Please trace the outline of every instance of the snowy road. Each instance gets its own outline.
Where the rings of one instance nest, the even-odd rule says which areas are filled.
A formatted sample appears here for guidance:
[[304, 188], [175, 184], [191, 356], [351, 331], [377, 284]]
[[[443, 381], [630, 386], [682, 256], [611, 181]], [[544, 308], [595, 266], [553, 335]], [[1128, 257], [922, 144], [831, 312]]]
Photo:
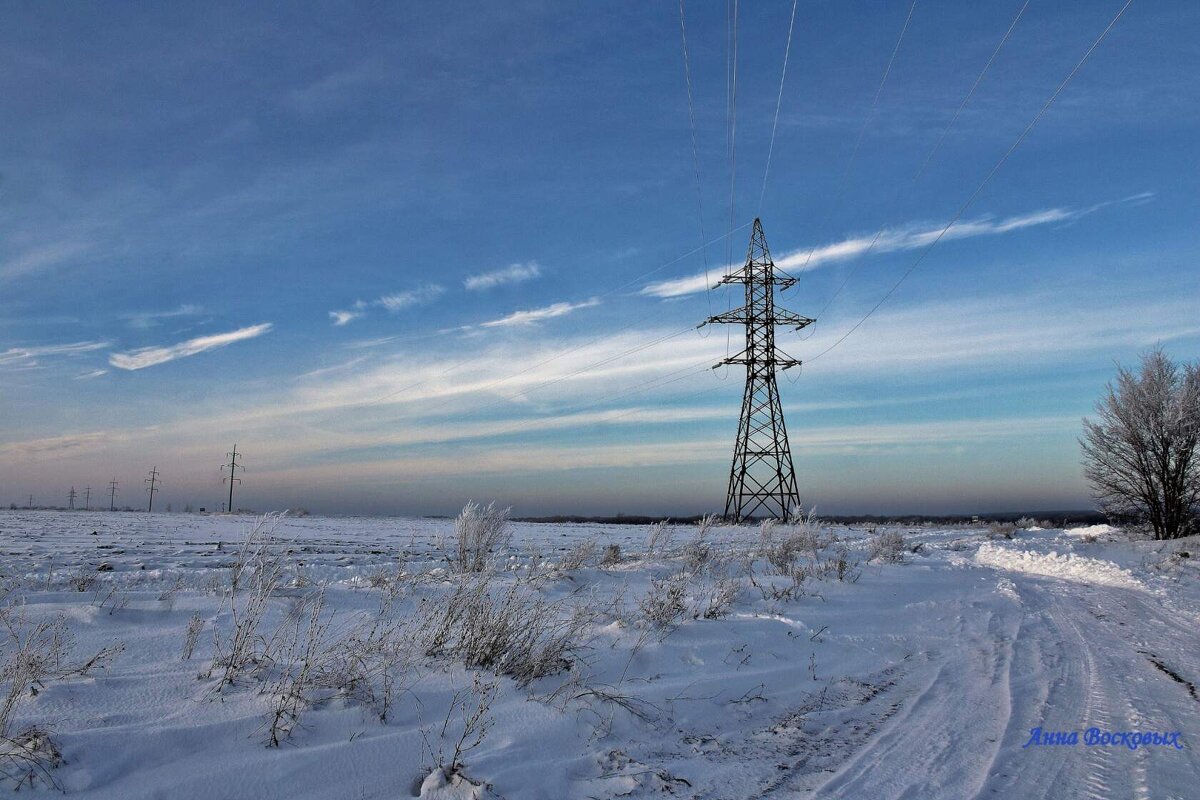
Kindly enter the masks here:
[[[1145, 590], [972, 565], [968, 569], [988, 574], [1012, 601], [1007, 606], [981, 602], [963, 604], [957, 645], [933, 658], [921, 685], [890, 722], [814, 792], [817, 797], [1141, 798], [1181, 800], [1195, 796], [1200, 760], [1194, 747], [1200, 719], [1200, 631], [1195, 614], [1168, 607], [1161, 595]], [[1089, 746], [1083, 741], [1088, 728], [1111, 732], [1182, 732], [1183, 750], [1168, 746]], [[1079, 744], [1024, 746], [1036, 727], [1048, 732], [1078, 732]]]

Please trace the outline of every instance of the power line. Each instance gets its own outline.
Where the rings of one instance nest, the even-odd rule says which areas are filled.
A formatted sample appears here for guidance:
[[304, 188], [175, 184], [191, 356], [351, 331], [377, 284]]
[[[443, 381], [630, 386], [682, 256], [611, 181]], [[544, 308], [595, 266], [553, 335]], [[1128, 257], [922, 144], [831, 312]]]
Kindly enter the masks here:
[[759, 210], [760, 215], [763, 206], [775, 140], [788, 64], [798, 0], [793, 0], [792, 8], [778, 94], [774, 118], [760, 195]]
[[728, 141], [730, 173], [729, 234], [730, 238], [727, 244], [727, 263], [732, 263], [732, 236], [735, 214], [736, 158], [737, 89], [738, 12], [738, 0], [733, 0], [731, 23], [732, 24], [730, 74], [728, 89], [729, 94], [728, 117]]
[[[879, 100], [897, 57], [917, 4], [917, 0], [913, 0], [878, 85], [868, 114], [859, 130], [852, 152], [840, 176], [834, 201], [826, 205], [822, 220], [818, 227], [824, 227], [829, 218], [831, 208], [840, 202], [844, 196], [847, 186], [847, 179], [859, 153], [866, 131], [876, 115]], [[817, 246], [814, 242], [807, 255], [804, 263], [797, 273], [797, 277], [802, 277], [808, 267]]]
[[[949, 133], [982, 82], [986, 74], [1011, 36], [1012, 32], [1023, 15], [1031, 0], [1025, 0], [993, 51], [951, 119], [943, 129], [940, 136], [925, 158], [919, 169], [902, 189], [897, 192], [893, 202], [913, 187], [926, 170]], [[847, 272], [838, 286], [826, 301], [815, 317], [819, 320], [845, 288], [861, 264], [873, 251], [886, 229], [886, 225], [882, 225], [877, 231], [869, 245], [856, 262]]]
[[1009, 39], [1031, 1], [1025, 0], [981, 71], [956, 110], [952, 118], [943, 129], [938, 139], [927, 155], [914, 177], [913, 181], [919, 178], [925, 171], [936, 153], [970, 101], [990, 68]]
[[679, 5], [683, 57], [688, 106], [688, 110], [698, 210], [698, 219], [705, 271], [706, 285], [706, 301], [711, 315], [711, 299], [709, 271], [706, 242], [702, 196], [702, 184], [697, 141], [693, 94], [686, 29], [684, 0], [680, 0]]
[[973, 203], [1012, 154], [1023, 142], [1062, 92], [1072, 81], [1091, 55], [1095, 51], [1134, 0], [1127, 0], [1106, 27], [1093, 42], [1068, 75], [1059, 85], [1020, 134], [949, 221], [929, 244], [924, 247], [912, 263], [879, 301], [853, 326], [827, 348], [808, 360], [810, 362], [826, 354], [839, 345], [863, 324], [888, 300], [904, 281], [923, 261], [930, 252]]

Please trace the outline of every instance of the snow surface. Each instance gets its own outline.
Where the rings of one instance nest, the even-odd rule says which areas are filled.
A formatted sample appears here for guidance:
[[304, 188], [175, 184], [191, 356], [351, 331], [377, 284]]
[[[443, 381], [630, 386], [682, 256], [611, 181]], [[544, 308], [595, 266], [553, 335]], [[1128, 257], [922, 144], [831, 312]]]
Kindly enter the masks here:
[[976, 563], [996, 568], [1052, 577], [1094, 585], [1122, 586], [1133, 589], [1144, 589], [1143, 584], [1128, 571], [1111, 562], [1070, 553], [1060, 554], [1056, 552], [1039, 553], [986, 543], [980, 546], [976, 554]]
[[[225, 592], [234, 551], [254, 520], [225, 515], [0, 511], [0, 572], [15, 587], [8, 600], [30, 621], [64, 616], [73, 636], [72, 662], [120, 642], [125, 648], [103, 669], [50, 680], [19, 705], [9, 731], [35, 725], [49, 731], [63, 758], [49, 773], [69, 797], [297, 800], [476, 797], [569, 799], [623, 797], [756, 798], [1192, 798], [1200, 770], [1195, 744], [1200, 738], [1200, 596], [1195, 539], [1169, 544], [1124, 540], [1117, 530], [1095, 543], [1061, 530], [1021, 532], [1012, 541], [989, 541], [984, 527], [895, 527], [909, 545], [901, 564], [867, 562], [869, 532], [850, 526], [827, 529], [857, 568], [808, 580], [795, 598], [758, 562], [726, 617], [710, 619], [688, 613], [674, 630], [640, 626], [638, 606], [654, 580], [678, 574], [693, 528], [680, 526], [668, 551], [647, 556], [645, 527], [517, 524], [500, 579], [567, 608], [586, 606], [594, 614], [570, 660], [573, 669], [522, 685], [498, 677], [486, 737], [464, 756], [463, 776], [446, 779], [434, 757], [458, 735], [454, 700], [480, 676], [451, 658], [417, 658], [385, 722], [368, 703], [349, 697], [330, 697], [307, 712], [282, 747], [266, 747], [270, 691], [252, 680], [224, 690], [204, 675], [213, 658], [214, 632], [230, 628]], [[453, 527], [449, 521], [308, 517], [281, 521], [270, 548], [287, 565], [288, 585], [270, 601], [264, 635], [284, 622], [297, 599], [322, 587], [337, 631], [376, 613], [382, 592], [371, 585], [383, 569], [422, 575], [398, 598], [395, 613], [420, 625], [452, 584], [436, 545]], [[1185, 748], [1022, 747], [1036, 726], [1048, 730], [1181, 731]], [[562, 572], [552, 566], [584, 538], [622, 547], [621, 563]], [[727, 527], [710, 536], [714, 551], [746, 554], [758, 547], [758, 529]], [[196, 613], [205, 625], [191, 659], [181, 658], [185, 628]], [[702, 582], [688, 584], [688, 607], [704, 602]], [[40, 777], [19, 796], [56, 793]], [[81, 577], [94, 577], [97, 584], [76, 592]]]
[[1075, 527], [1066, 529], [1064, 533], [1071, 536], [1084, 537], [1099, 537], [1119, 533], [1119, 529], [1113, 526], [1105, 524], [1098, 524], [1096, 525]]

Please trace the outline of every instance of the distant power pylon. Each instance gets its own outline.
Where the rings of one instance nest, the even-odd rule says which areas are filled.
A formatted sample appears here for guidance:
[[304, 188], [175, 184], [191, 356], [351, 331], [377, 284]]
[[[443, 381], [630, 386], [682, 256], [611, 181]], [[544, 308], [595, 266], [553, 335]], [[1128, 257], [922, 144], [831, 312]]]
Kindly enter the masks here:
[[72, 486], [68, 494], [69, 509], [73, 510], [75, 507], [75, 501], [77, 494], [75, 488]]
[[776, 370], [786, 370], [801, 364], [778, 348], [775, 342], [775, 325], [781, 325], [799, 330], [811, 324], [813, 320], [775, 306], [775, 288], [785, 289], [795, 284], [796, 279], [782, 272], [777, 273], [765, 240], [760, 220], [755, 218], [746, 261], [741, 269], [724, 276], [720, 284], [745, 284], [745, 304], [741, 308], [711, 317], [705, 323], [727, 323], [745, 325], [745, 349], [715, 365], [741, 364], [746, 366], [746, 381], [739, 427], [729, 481], [725, 517], [738, 522], [760, 515], [783, 519], [800, 509], [800, 499], [776, 379]]
[[147, 490], [149, 493], [148, 513], [152, 512], [154, 496], [158, 489], [159, 482], [157, 468], [155, 465], [150, 472], [148, 477], [144, 482], [148, 484]]
[[244, 467], [237, 462], [238, 454], [235, 443], [232, 452], [226, 454], [226, 457], [230, 459], [229, 463], [222, 465], [222, 470], [229, 469], [229, 475], [223, 480], [228, 480], [229, 484], [229, 488], [228, 505], [226, 509], [228, 513], [233, 513], [233, 493], [234, 483], [240, 483], [241, 479], [236, 477], [236, 471], [241, 468], [244, 472]]
[[91, 490], [90, 486], [85, 488], [85, 510], [90, 510], [90, 494]]
[[118, 481], [114, 478], [110, 483], [110, 511], [115, 511], [115, 497], [118, 492]]

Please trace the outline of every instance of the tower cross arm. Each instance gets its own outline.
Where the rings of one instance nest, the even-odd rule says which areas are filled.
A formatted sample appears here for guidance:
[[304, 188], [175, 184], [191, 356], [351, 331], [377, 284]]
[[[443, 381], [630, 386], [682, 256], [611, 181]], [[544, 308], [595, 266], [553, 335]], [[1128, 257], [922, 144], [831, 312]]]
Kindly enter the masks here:
[[715, 286], [752, 283], [759, 284], [769, 283], [782, 289], [788, 289], [796, 283], [796, 279], [787, 275], [775, 274], [768, 278], [760, 274], [748, 274], [747, 269], [743, 268], [723, 277]]
[[802, 361], [789, 357], [763, 358], [750, 357], [743, 353], [723, 359], [714, 365], [713, 369], [727, 365], [753, 365], [773, 366], [780, 369], [785, 370], [802, 365]]
[[799, 330], [811, 324], [816, 320], [782, 309], [775, 309], [770, 317], [760, 317], [754, 318], [744, 305], [740, 308], [709, 317], [701, 326], [712, 323], [721, 324], [743, 324], [755, 321], [790, 327]]
[[808, 318], [793, 312], [776, 308], [771, 321], [775, 324], [789, 326], [799, 330], [815, 322], [813, 318]]
[[701, 326], [712, 323], [723, 324], [744, 324], [749, 319], [749, 313], [746, 307], [744, 306], [740, 308], [709, 317]]

